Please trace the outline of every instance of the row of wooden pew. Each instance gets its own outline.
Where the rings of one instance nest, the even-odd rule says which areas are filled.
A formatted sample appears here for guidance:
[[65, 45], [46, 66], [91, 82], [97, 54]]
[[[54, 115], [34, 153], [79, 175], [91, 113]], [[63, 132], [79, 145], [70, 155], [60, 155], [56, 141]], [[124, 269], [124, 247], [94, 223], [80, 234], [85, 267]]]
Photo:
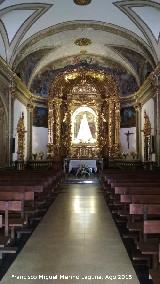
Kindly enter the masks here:
[[31, 224], [32, 222], [40, 220], [54, 199], [55, 197], [55, 190], [57, 186], [61, 181], [63, 177], [63, 173], [60, 167], [59, 168], [47, 170], [43, 169], [38, 171], [26, 170], [22, 171], [4, 170], [0, 170], [0, 258], [2, 263], [5, 254], [15, 254], [17, 251], [17, 247], [14, 247], [15, 239], [23, 237], [24, 234], [32, 234]]
[[126, 232], [122, 237], [134, 240], [135, 246], [137, 250], [132, 256], [132, 259], [137, 261], [141, 259], [148, 260], [150, 275], [154, 284], [160, 283], [160, 174], [157, 172], [139, 170], [135, 171], [122, 171], [114, 169], [110, 169], [103, 174], [103, 185], [105, 197], [108, 205], [117, 223], [122, 223], [126, 226]]

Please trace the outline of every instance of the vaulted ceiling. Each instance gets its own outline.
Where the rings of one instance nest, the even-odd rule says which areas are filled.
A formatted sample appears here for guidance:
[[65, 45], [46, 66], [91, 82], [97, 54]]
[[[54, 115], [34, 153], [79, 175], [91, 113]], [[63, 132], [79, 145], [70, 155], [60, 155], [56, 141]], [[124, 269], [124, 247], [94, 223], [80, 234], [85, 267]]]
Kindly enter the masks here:
[[[148, 74], [153, 70], [160, 60], [160, 0], [153, 1], [141, 0], [122, 1], [104, 0], [21, 0], [0, 0], [0, 55], [17, 73], [21, 73], [21, 70], [28, 72], [27, 76], [24, 80], [28, 87], [31, 88], [33, 81], [41, 74], [49, 70], [54, 70], [78, 63], [83, 60], [109, 68], [115, 68], [124, 72], [124, 69], [133, 77], [139, 87]], [[32, 66], [26, 67], [28, 61], [32, 61]], [[75, 3], [85, 4], [85, 2], [91, 2], [87, 5], [79, 5]]]

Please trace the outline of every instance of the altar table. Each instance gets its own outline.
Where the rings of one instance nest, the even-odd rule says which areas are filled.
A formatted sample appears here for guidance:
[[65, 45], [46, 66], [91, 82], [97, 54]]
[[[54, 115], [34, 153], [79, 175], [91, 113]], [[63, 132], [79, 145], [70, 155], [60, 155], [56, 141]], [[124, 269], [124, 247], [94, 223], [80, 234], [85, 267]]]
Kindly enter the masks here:
[[82, 165], [86, 165], [84, 166], [94, 169], [95, 173], [97, 170], [96, 160], [86, 160], [82, 159], [84, 160], [70, 160], [69, 163], [69, 171], [70, 173], [73, 168], [78, 168]]

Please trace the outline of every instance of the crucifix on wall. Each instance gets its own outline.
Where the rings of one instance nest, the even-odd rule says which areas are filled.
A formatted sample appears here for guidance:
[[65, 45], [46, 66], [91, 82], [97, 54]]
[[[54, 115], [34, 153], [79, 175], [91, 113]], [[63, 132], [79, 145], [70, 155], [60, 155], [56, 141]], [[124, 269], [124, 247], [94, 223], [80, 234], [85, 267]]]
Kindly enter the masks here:
[[130, 135], [135, 134], [133, 133], [128, 131], [127, 133], [123, 133], [127, 136], [126, 137], [128, 145], [128, 150], [130, 145], [130, 143], [129, 145], [130, 139], [129, 141]]

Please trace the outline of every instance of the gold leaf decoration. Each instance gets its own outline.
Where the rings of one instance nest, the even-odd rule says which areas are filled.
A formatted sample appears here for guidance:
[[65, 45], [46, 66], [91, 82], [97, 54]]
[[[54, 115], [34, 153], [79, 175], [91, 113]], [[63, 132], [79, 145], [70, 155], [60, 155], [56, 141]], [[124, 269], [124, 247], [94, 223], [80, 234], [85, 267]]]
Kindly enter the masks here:
[[74, 0], [74, 3], [78, 5], [87, 5], [91, 3], [91, 0]]
[[79, 39], [75, 40], [74, 44], [75, 42], [75, 45], [82, 46], [86, 46], [91, 44], [93, 42], [88, 38], [77, 38]]

